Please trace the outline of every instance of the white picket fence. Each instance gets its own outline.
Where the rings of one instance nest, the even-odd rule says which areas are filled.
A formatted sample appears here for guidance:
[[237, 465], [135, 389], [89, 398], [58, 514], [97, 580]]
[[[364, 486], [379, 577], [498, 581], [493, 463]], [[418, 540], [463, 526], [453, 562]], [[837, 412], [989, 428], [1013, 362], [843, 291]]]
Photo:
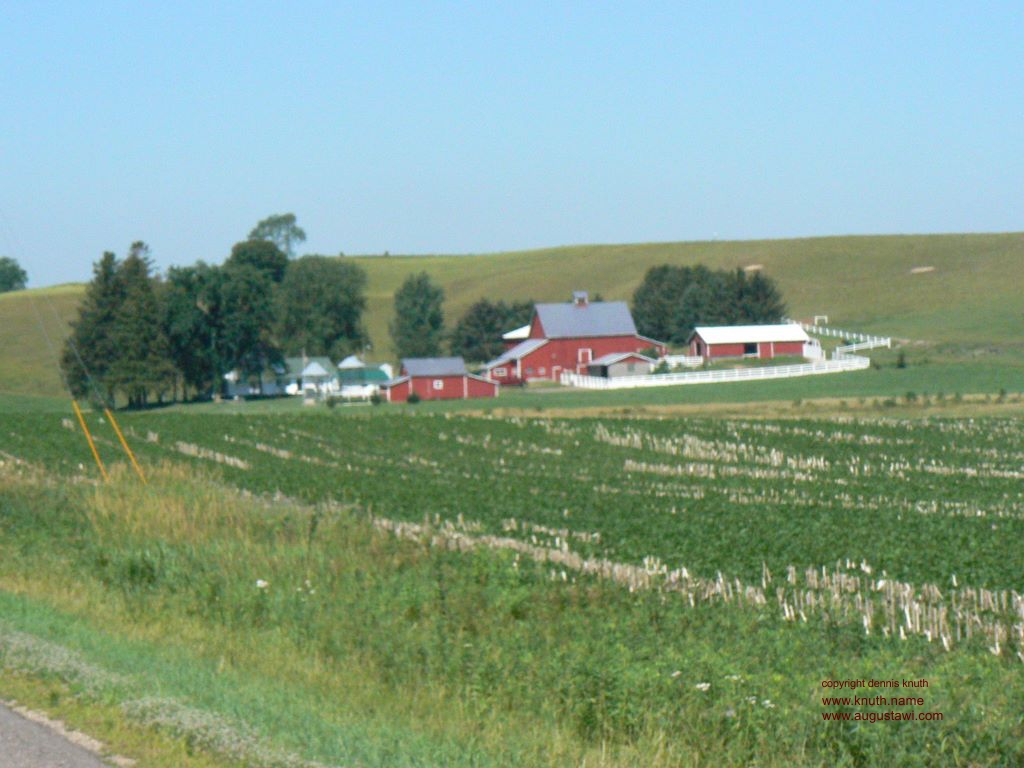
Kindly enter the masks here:
[[610, 378], [588, 376], [562, 371], [560, 378], [561, 385], [589, 389], [620, 389], [736, 381], [761, 380], [807, 376], [865, 369], [871, 365], [867, 357], [845, 354], [840, 358], [793, 365], [729, 369]]

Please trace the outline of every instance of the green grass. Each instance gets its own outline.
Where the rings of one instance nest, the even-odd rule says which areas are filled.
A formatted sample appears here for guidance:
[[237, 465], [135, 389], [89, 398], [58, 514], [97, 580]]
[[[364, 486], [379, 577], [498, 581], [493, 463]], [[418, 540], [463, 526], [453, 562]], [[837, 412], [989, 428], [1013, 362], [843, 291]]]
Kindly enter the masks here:
[[[82, 702], [96, 701], [195, 746], [230, 751], [248, 766], [285, 764], [282, 752], [345, 766], [751, 766], [990, 766], [1019, 764], [1024, 755], [1017, 705], [1024, 691], [1020, 666], [967, 644], [947, 654], [920, 639], [894, 643], [837, 622], [783, 622], [775, 608], [711, 603], [691, 607], [672, 593], [642, 592], [583, 577], [564, 581], [545, 564], [488, 550], [453, 552], [442, 545], [402, 540], [374, 530], [357, 510], [301, 507], [240, 496], [202, 475], [165, 466], [145, 489], [122, 471], [110, 485], [57, 487], [38, 476], [0, 472], [0, 667], [64, 685]], [[823, 724], [821, 679], [929, 679], [923, 710], [944, 712], [945, 722], [863, 725]]]
[[64, 339], [69, 334], [69, 322], [77, 316], [77, 309], [83, 290], [81, 285], [64, 285], [50, 288], [29, 290], [0, 294], [0, 397], [8, 393], [53, 396], [60, 396], [63, 392], [57, 362]]
[[[686, 264], [704, 263], [715, 268], [736, 268], [758, 263], [778, 282], [794, 316], [806, 318], [826, 313], [835, 326], [946, 345], [951, 349], [998, 348], [1024, 358], [1024, 344], [1018, 294], [1024, 279], [1024, 234], [844, 237], [759, 241], [573, 246], [532, 251], [459, 256], [354, 257], [369, 272], [367, 326], [374, 344], [370, 358], [383, 361], [393, 357], [387, 327], [391, 318], [393, 293], [407, 275], [423, 269], [444, 287], [449, 326], [479, 297], [565, 301], [572, 289], [585, 288], [608, 299], [629, 299], [648, 268], [661, 263]], [[33, 296], [55, 339], [62, 337], [82, 288], [62, 287], [0, 295], [0, 390], [59, 395], [59, 381], [32, 307]], [[911, 274], [911, 268], [934, 265], [934, 272]], [[52, 303], [60, 320], [48, 307]]]

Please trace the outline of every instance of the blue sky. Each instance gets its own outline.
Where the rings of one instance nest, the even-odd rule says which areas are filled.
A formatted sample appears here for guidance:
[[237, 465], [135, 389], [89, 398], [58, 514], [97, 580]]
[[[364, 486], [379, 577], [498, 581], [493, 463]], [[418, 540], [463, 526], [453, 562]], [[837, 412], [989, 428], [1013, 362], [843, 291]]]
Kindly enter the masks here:
[[1018, 3], [552, 3], [235, 3], [8, 2], [0, 5], [0, 253], [18, 258], [36, 285], [86, 279], [103, 249], [123, 255], [132, 240], [145, 239], [160, 267], [203, 260], [219, 263], [260, 217], [294, 211], [309, 235], [303, 252], [381, 253], [480, 252], [576, 243], [761, 238], [836, 234], [1023, 230], [1024, 215], [1024, 5]]

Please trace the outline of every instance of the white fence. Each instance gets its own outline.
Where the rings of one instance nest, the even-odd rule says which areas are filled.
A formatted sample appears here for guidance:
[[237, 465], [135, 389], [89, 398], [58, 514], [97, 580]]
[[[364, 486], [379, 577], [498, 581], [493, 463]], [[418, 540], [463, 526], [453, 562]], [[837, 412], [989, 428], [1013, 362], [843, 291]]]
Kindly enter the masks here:
[[702, 365], [704, 361], [703, 356], [679, 355], [666, 355], [659, 359], [659, 363], [664, 361], [671, 367], [681, 366], [686, 367], [698, 367]]
[[821, 325], [815, 325], [786, 319], [785, 322], [794, 322], [809, 333], [820, 336], [844, 338], [856, 342], [851, 345], [847, 345], [848, 351], [853, 351], [854, 346], [858, 349], [868, 349], [880, 347], [891, 347], [891, 338], [849, 331]]
[[849, 356], [849, 353], [871, 349], [882, 347], [891, 347], [891, 339], [887, 338], [875, 338], [870, 340], [842, 346], [836, 348], [833, 353], [833, 359], [841, 359]]
[[744, 368], [612, 378], [586, 376], [563, 371], [560, 378], [561, 385], [590, 389], [619, 389], [679, 385], [734, 381], [788, 378], [866, 369], [871, 365], [867, 357], [845, 354], [837, 359], [784, 366], [770, 366], [755, 368]]

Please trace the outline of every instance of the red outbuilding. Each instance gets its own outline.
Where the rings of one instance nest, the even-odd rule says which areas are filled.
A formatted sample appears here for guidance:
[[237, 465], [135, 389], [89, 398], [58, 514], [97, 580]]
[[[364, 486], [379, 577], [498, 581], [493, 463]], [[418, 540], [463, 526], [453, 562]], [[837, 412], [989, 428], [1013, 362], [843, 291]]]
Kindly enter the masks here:
[[381, 390], [388, 402], [405, 402], [414, 391], [421, 400], [460, 399], [498, 396], [499, 383], [467, 372], [463, 357], [441, 358], [407, 358], [402, 360], [400, 375], [381, 385]]
[[639, 334], [625, 302], [590, 302], [586, 292], [574, 292], [572, 303], [536, 303], [527, 338], [506, 351], [499, 357], [486, 364], [484, 370], [488, 379], [504, 383], [520, 383], [531, 380], [557, 380], [563, 371], [586, 374], [589, 364], [596, 359], [614, 353], [637, 352], [654, 348], [660, 356], [666, 353], [665, 344]]
[[815, 357], [811, 348], [818, 346], [800, 326], [794, 323], [787, 324], [727, 326], [697, 326], [689, 337], [690, 354], [708, 359], [731, 357], [750, 357], [767, 359], [782, 356]]

